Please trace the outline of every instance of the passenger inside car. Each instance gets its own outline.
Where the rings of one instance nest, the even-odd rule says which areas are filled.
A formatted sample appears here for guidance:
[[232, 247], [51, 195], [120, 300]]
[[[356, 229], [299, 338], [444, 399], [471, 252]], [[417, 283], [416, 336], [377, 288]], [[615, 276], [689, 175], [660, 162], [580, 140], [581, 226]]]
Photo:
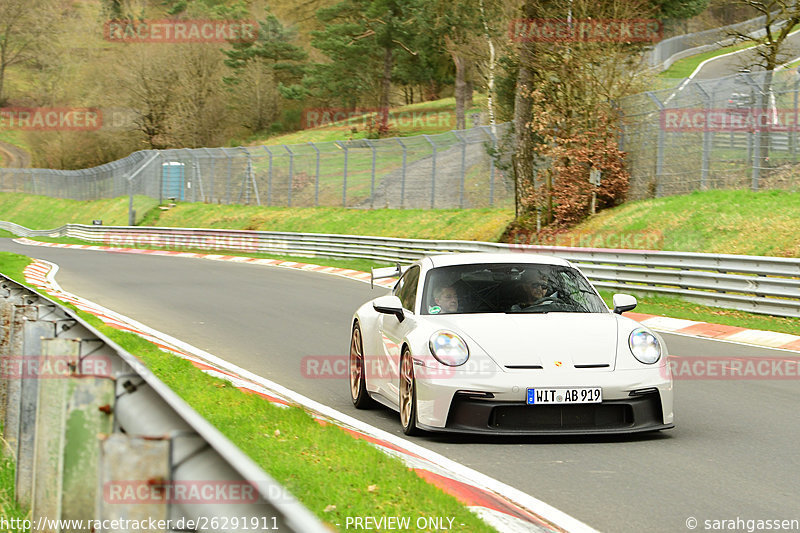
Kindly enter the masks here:
[[434, 290], [434, 302], [440, 309], [440, 313], [457, 313], [459, 306], [458, 294], [456, 288], [453, 286], [440, 286]]

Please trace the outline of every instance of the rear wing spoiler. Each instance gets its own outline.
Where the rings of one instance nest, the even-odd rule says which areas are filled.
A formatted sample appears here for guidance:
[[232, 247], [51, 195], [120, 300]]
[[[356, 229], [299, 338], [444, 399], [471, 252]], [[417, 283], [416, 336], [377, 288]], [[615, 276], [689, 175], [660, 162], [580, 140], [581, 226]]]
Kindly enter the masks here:
[[371, 277], [370, 282], [371, 288], [374, 288], [374, 280], [401, 276], [409, 267], [400, 265], [398, 262], [396, 265], [391, 267], [371, 268]]

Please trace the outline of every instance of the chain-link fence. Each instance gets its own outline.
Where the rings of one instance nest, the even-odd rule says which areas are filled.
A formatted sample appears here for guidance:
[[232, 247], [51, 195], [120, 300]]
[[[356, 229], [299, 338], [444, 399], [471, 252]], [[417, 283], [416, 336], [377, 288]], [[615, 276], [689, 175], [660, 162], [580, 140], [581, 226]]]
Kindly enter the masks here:
[[732, 43], [734, 33], [742, 33], [757, 37], [764, 35], [765, 31], [763, 26], [767, 16], [763, 15], [738, 23], [703, 31], [680, 35], [665, 39], [656, 44], [645, 56], [646, 63], [655, 70], [659, 71], [668, 69], [674, 62], [688, 56], [719, 48]]
[[677, 87], [650, 92], [625, 98], [619, 102], [624, 124], [620, 144], [625, 153], [631, 177], [630, 199], [688, 193], [697, 190], [728, 188], [792, 188], [800, 184], [798, 173], [798, 98], [800, 91], [800, 75], [794, 69], [775, 72], [742, 73], [720, 79], [685, 82]]
[[271, 206], [340, 206], [364, 208], [468, 208], [513, 206], [513, 182], [499, 154], [508, 153], [504, 146], [508, 125], [485, 126], [433, 135], [373, 140], [368, 139], [256, 147], [183, 149], [137, 152], [123, 159], [90, 169], [72, 171], [39, 169], [0, 169], [0, 191], [27, 193], [84, 200], [129, 195], [144, 195], [164, 201], [170, 197], [180, 201]]

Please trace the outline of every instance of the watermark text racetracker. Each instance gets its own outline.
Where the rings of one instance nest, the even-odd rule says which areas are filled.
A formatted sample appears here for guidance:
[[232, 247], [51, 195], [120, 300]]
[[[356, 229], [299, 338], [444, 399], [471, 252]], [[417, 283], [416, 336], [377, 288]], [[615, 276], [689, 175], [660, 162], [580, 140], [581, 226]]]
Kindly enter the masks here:
[[102, 112], [96, 108], [50, 107], [5, 107], [0, 109], [0, 130], [47, 131], [93, 131], [102, 128]]
[[377, 125], [382, 125], [394, 129], [401, 127], [455, 127], [456, 119], [454, 113], [447, 111], [423, 111], [419, 110], [399, 111], [391, 111], [387, 108], [329, 108], [311, 108], [303, 110], [301, 117], [301, 128], [306, 129], [339, 124], [352, 127], [367, 128]]
[[663, 35], [663, 26], [660, 21], [653, 19], [517, 19], [510, 22], [509, 35], [512, 40], [518, 42], [547, 42], [551, 43], [566, 42], [581, 42], [652, 43], [660, 41]]
[[793, 108], [755, 107], [733, 107], [729, 108], [698, 108], [664, 109], [660, 111], [660, 126], [664, 132], [716, 132], [725, 133], [765, 131], [788, 132], [800, 130], [800, 123], [797, 112]]
[[45, 356], [23, 356], [5, 355], [0, 358], [0, 379], [59, 379], [68, 378], [76, 374], [100, 377], [112, 377], [112, 363], [110, 357], [99, 355], [95, 355], [78, 360], [76, 357], [51, 355]]
[[251, 253], [258, 252], [260, 247], [258, 237], [244, 234], [240, 235], [223, 234], [219, 235], [198, 233], [190, 231], [176, 231], [166, 234], [139, 234], [124, 232], [107, 232], [103, 237], [104, 244], [114, 247], [137, 248], [160, 248], [183, 249], [221, 250], [232, 250]]
[[800, 358], [786, 357], [722, 357], [684, 356], [670, 355], [667, 359], [668, 364], [663, 368], [672, 374], [673, 379], [679, 380], [800, 380]]
[[601, 231], [579, 231], [574, 232], [537, 236], [514, 235], [514, 241], [510, 246], [510, 250], [522, 252], [528, 251], [535, 252], [535, 249], [530, 249], [526, 247], [532, 245], [589, 248], [628, 249], [647, 250], [656, 250], [661, 248], [663, 241], [663, 235], [657, 231], [625, 232]]
[[135, 43], [215, 43], [234, 42], [239, 43], [254, 42], [258, 35], [258, 23], [254, 20], [114, 20], [104, 23], [104, 37], [107, 41]]
[[36, 519], [8, 517], [0, 516], [0, 531], [66, 531], [79, 532], [124, 531], [132, 532], [137, 531], [201, 531], [205, 530], [240, 531], [252, 530], [256, 531], [279, 530], [277, 518], [273, 516], [251, 517], [232, 517], [200, 516], [195, 518], [158, 519], [153, 517], [138, 519], [121, 518], [111, 519], [51, 519], [42, 515]]

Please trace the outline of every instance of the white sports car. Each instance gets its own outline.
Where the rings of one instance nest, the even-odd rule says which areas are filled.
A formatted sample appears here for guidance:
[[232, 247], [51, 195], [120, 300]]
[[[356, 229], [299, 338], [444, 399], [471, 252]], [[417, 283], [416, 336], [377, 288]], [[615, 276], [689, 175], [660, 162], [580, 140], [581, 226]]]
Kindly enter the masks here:
[[390, 293], [363, 304], [353, 315], [350, 354], [350, 387], [352, 400], [357, 409], [373, 406], [376, 401], [398, 411], [405, 434], [414, 434], [421, 430], [519, 435], [524, 434], [562, 434], [628, 433], [673, 428], [673, 390], [665, 343], [657, 334], [621, 314], [636, 307], [635, 297], [616, 293], [611, 311], [582, 273], [566, 260], [526, 253], [471, 253], [428, 256], [407, 267], [373, 269], [373, 279], [402, 275]]

